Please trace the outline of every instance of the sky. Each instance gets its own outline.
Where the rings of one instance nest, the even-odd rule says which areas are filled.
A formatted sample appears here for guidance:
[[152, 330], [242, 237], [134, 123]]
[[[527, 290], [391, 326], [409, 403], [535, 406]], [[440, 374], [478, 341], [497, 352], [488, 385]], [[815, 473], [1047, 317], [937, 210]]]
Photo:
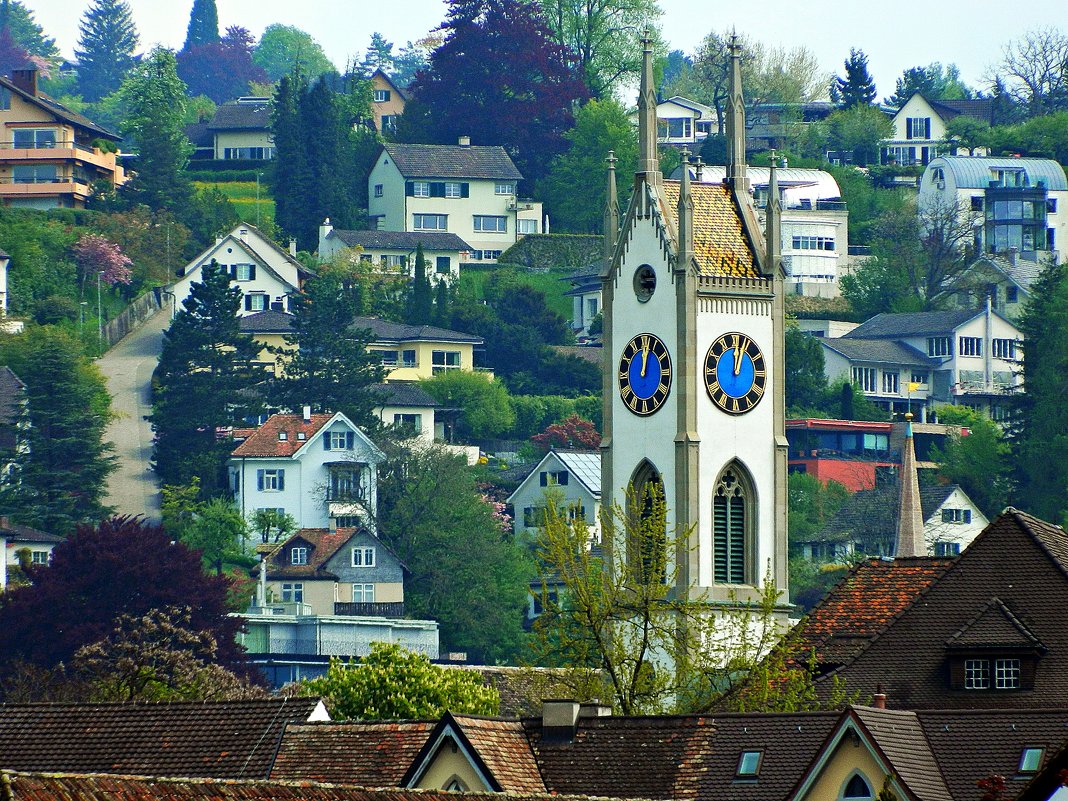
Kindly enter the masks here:
[[[1036, 27], [1052, 26], [1068, 34], [1068, 3], [1063, 0], [1029, 0], [1022, 9], [1001, 0], [973, 0], [967, 3], [908, 0], [879, 5], [861, 0], [733, 0], [661, 0], [663, 34], [670, 47], [691, 53], [708, 32], [735, 29], [769, 45], [805, 46], [812, 50], [828, 72], [840, 72], [852, 46], [866, 51], [880, 98], [889, 96], [904, 69], [937, 61], [957, 64], [966, 83], [981, 87], [988, 68], [998, 62], [1005, 43]], [[221, 28], [240, 23], [258, 37], [266, 26], [274, 22], [297, 26], [313, 35], [339, 69], [362, 54], [375, 30], [399, 47], [426, 34], [445, 18], [446, 0], [256, 0], [217, 0]], [[183, 44], [192, 0], [129, 0], [145, 48], [157, 43], [177, 49]], [[78, 23], [90, 0], [22, 0], [50, 36], [55, 37], [63, 54], [71, 57], [78, 37]]]

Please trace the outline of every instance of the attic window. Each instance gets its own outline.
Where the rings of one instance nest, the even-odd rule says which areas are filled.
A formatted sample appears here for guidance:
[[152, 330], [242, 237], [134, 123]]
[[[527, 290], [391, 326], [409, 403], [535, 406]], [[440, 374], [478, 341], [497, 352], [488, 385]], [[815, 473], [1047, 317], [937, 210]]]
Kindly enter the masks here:
[[278, 434], [278, 440], [281, 441], [286, 441], [288, 438], [288, 434], [284, 431], [280, 431]]
[[736, 776], [740, 778], [754, 778], [759, 775], [762, 759], [762, 751], [743, 751], [740, 756]]
[[860, 774], [854, 774], [849, 780], [843, 791], [842, 799], [869, 799], [873, 797], [872, 789]]
[[1023, 773], [1037, 773], [1040, 769], [1044, 753], [1044, 748], [1040, 747], [1025, 747], [1021, 754], [1018, 768], [1018, 772]]
[[306, 438], [306, 434], [303, 432], [298, 432], [297, 435], [297, 439], [303, 442]]
[[646, 302], [651, 298], [656, 288], [656, 274], [653, 268], [649, 265], [641, 265], [637, 270], [634, 276], [633, 283], [633, 288], [637, 298], [641, 302]]

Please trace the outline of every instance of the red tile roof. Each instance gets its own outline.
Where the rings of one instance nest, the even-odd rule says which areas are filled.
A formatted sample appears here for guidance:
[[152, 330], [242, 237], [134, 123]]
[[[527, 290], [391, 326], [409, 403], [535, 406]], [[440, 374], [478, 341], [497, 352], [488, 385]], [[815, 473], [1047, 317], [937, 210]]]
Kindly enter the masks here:
[[847, 661], [883, 630], [894, 618], [910, 606], [917, 596], [948, 569], [953, 563], [952, 559], [920, 557], [888, 560], [876, 558], [857, 564], [798, 625], [791, 634], [796, 640], [799, 655], [806, 659], [814, 649], [818, 665], [833, 665]]
[[521, 722], [517, 720], [506, 720], [456, 715], [453, 719], [470, 743], [505, 793], [544, 793], [546, 790]]
[[[231, 453], [235, 457], [290, 457], [326, 425], [335, 416], [332, 414], [317, 413], [310, 416], [310, 421], [305, 422], [301, 414], [274, 414]], [[285, 433], [285, 439], [279, 440], [280, 433]], [[298, 434], [303, 434], [305, 438], [299, 439]]]
[[432, 721], [395, 721], [289, 725], [284, 732], [270, 776], [272, 780], [318, 781], [342, 783], [356, 783], [367, 786], [397, 786], [436, 723]]
[[[300, 529], [273, 551], [269, 559], [268, 578], [273, 580], [278, 578], [307, 577], [338, 578], [324, 571], [326, 562], [351, 539], [358, 529], [354, 528], [339, 528], [332, 532], [327, 529]], [[300, 565], [292, 564], [290, 555], [291, 545], [302, 541], [310, 547], [306, 564]]]

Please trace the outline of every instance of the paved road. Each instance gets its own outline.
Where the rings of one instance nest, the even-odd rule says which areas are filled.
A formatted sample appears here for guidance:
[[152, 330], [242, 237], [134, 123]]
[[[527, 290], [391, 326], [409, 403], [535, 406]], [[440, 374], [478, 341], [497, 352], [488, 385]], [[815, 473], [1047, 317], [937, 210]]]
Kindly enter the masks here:
[[157, 522], [160, 515], [160, 496], [155, 474], [151, 469], [152, 431], [144, 417], [151, 412], [150, 380], [162, 347], [162, 333], [169, 325], [169, 308], [163, 308], [99, 359], [97, 363], [107, 380], [108, 390], [112, 397], [112, 407], [117, 417], [108, 427], [105, 436], [114, 446], [114, 453], [118, 458], [118, 467], [109, 478], [105, 502], [120, 514], [142, 515]]

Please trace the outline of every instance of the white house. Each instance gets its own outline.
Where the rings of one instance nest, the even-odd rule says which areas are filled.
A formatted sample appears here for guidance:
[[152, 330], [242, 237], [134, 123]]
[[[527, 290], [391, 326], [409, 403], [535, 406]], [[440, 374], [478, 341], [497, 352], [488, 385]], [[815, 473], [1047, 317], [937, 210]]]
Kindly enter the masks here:
[[247, 517], [262, 509], [275, 509], [293, 516], [301, 528], [349, 527], [363, 525], [373, 529], [377, 495], [377, 464], [384, 459], [382, 451], [342, 413], [312, 414], [307, 406], [301, 414], [274, 414], [234, 449], [229, 460], [230, 486], [242, 514]]
[[368, 177], [368, 212], [374, 227], [381, 231], [435, 233], [453, 233], [471, 247], [461, 255], [462, 262], [493, 262], [522, 235], [542, 233], [542, 211], [540, 203], [517, 198], [517, 182], [523, 178], [504, 149], [498, 146], [471, 146], [467, 137], [461, 137], [459, 145], [434, 145], [385, 143]]
[[973, 262], [949, 284], [939, 298], [955, 308], [973, 308], [989, 296], [993, 309], [1015, 322], [1019, 319], [1030, 296], [1031, 288], [1042, 272], [1043, 265], [1036, 261], [1030, 261], [1019, 258], [1019, 254], [1011, 250], [1003, 256], [989, 254], [981, 256]]
[[[848, 211], [837, 182], [831, 174], [821, 170], [785, 167], [777, 170], [781, 209], [781, 236], [783, 265], [786, 271], [785, 287], [790, 294], [836, 298], [839, 294], [838, 280], [848, 267]], [[768, 201], [769, 167], [748, 167], [747, 171], [753, 190], [755, 203], [762, 222]], [[726, 176], [726, 166], [696, 165], [690, 169], [693, 179], [703, 183], [722, 184]]]
[[289, 310], [289, 297], [299, 292], [304, 280], [312, 274], [291, 253], [281, 249], [264, 234], [252, 225], [241, 223], [181, 269], [180, 276], [168, 290], [173, 293], [176, 308], [186, 299], [193, 283], [201, 281], [202, 270], [214, 261], [230, 273], [232, 280], [242, 291], [242, 303], [238, 314], [245, 315], [267, 310], [284, 311]]
[[819, 339], [824, 349], [825, 371], [830, 381], [844, 377], [856, 385], [878, 406], [897, 416], [911, 409], [925, 422], [935, 406], [944, 404], [963, 405], [983, 411], [996, 420], [1006, 419], [1011, 396], [1020, 388], [1019, 361], [1022, 356], [1022, 336], [1018, 328], [987, 304], [987, 308], [896, 314], [880, 314], [841, 337]]
[[0, 545], [3, 549], [3, 558], [0, 562], [0, 590], [7, 586], [10, 569], [21, 565], [24, 554], [30, 565], [46, 565], [50, 563], [52, 551], [56, 545], [64, 541], [62, 537], [10, 522], [7, 517], [0, 517]]
[[931, 100], [916, 92], [897, 110], [892, 119], [894, 133], [892, 137], [881, 142], [881, 160], [883, 164], [895, 163], [901, 165], [926, 165], [939, 155], [954, 155], [958, 152], [967, 153], [966, 149], [958, 148], [947, 142], [947, 124], [956, 117], [967, 116], [992, 124], [993, 103], [990, 99], [968, 100]]
[[704, 140], [712, 131], [717, 122], [717, 116], [714, 108], [680, 96], [674, 96], [658, 103], [656, 107], [657, 127], [657, 141], [662, 144], [674, 145], [695, 144]]
[[934, 203], [959, 204], [965, 213], [972, 215], [976, 250], [985, 254], [1007, 254], [1014, 251], [1024, 260], [1037, 261], [1045, 254], [1050, 254], [1059, 261], [1058, 243], [1068, 242], [1068, 179], [1062, 166], [1052, 159], [1005, 157], [970, 157], [948, 156], [934, 159], [929, 163], [920, 180], [919, 203], [921, 207]]
[[602, 284], [600, 277], [602, 262], [595, 262], [582, 270], [571, 275], [566, 279], [572, 284], [572, 288], [563, 294], [572, 298], [572, 312], [571, 327], [580, 342], [591, 337], [590, 327], [596, 317], [602, 310]]
[[428, 445], [444, 438], [444, 422], [436, 420], [436, 411], [441, 405], [415, 382], [407, 381], [394, 381], [373, 385], [370, 389], [379, 399], [374, 411], [385, 426], [393, 426], [409, 433], [419, 444]]
[[276, 152], [271, 126], [272, 98], [249, 96], [219, 105], [212, 120], [205, 127], [212, 139], [212, 158], [220, 160], [265, 161], [274, 159]]
[[533, 536], [544, 521], [544, 514], [549, 497], [554, 500], [559, 511], [571, 520], [583, 518], [589, 527], [592, 541], [597, 541], [599, 537], [601, 494], [601, 466], [599, 452], [560, 450], [549, 451], [506, 501], [514, 507], [515, 532], [524, 531]]
[[461, 258], [473, 251], [472, 247], [456, 234], [421, 231], [393, 231], [379, 230], [363, 231], [334, 229], [328, 217], [319, 228], [318, 256], [321, 262], [325, 262], [348, 249], [358, 249], [360, 259], [378, 266], [383, 272], [414, 276], [417, 248], [423, 246], [426, 274], [433, 285], [442, 278], [450, 282], [458, 277]]

